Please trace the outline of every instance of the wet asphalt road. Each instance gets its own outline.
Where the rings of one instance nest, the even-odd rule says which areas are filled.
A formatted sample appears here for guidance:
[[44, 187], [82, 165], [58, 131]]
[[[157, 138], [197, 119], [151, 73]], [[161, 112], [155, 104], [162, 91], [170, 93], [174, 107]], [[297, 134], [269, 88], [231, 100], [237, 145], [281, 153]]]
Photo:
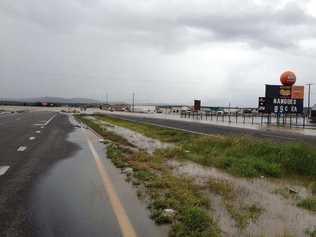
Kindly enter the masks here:
[[[167, 229], [163, 227], [157, 227], [149, 218], [149, 214], [144, 203], [137, 198], [136, 191], [131, 185], [125, 182], [125, 177], [112, 165], [111, 161], [105, 158], [104, 147], [95, 135], [86, 129], [76, 127], [76, 122], [68, 115], [50, 112], [30, 112], [26, 113], [0, 115], [0, 236], [56, 236], [60, 237], [67, 236], [106, 236], [110, 237], [123, 236], [122, 231], [127, 228], [120, 222], [113, 206], [113, 194], [124, 210], [129, 221], [137, 236], [167, 236]], [[108, 176], [109, 181], [114, 188], [110, 191], [101, 178], [94, 157], [100, 155], [101, 167]], [[1, 175], [1, 167], [10, 167], [5, 173]], [[91, 145], [95, 151], [95, 155], [91, 150]], [[88, 139], [91, 144], [87, 143]]]
[[232, 127], [210, 124], [193, 122], [191, 121], [182, 121], [176, 120], [155, 118], [151, 118], [139, 116], [135, 116], [112, 114], [108, 113], [107, 115], [113, 117], [125, 119], [136, 122], [144, 122], [149, 123], [160, 126], [164, 126], [194, 132], [208, 134], [233, 135], [231, 136], [249, 135], [258, 138], [270, 140], [277, 142], [288, 143], [288, 142], [292, 143], [299, 142], [314, 146], [316, 145], [316, 137], [312, 136], [295, 133], [288, 132], [284, 131], [279, 131], [263, 129], [258, 130], [252, 129]]

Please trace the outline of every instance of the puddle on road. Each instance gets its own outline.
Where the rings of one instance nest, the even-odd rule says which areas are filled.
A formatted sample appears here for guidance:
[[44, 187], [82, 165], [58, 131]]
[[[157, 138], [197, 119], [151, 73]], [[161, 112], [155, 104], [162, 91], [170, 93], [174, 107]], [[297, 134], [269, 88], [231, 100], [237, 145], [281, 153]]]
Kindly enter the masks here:
[[[46, 175], [41, 178], [40, 182], [36, 184], [31, 196], [31, 217], [30, 217], [34, 230], [34, 236], [43, 236], [47, 237], [56, 236], [60, 237], [67, 236], [85, 237], [102, 236], [114, 237], [121, 236], [121, 232], [100, 178], [94, 161], [82, 132], [78, 127], [69, 136], [68, 140], [79, 145], [82, 148], [70, 158], [57, 163]], [[149, 218], [149, 214], [145, 204], [137, 198], [136, 191], [132, 186], [124, 181], [124, 176], [112, 165], [111, 161], [105, 158], [104, 145], [97, 142], [97, 137], [94, 137], [95, 147], [103, 161], [106, 170], [111, 178], [117, 193], [139, 237], [145, 236], [158, 237], [167, 236], [167, 228], [156, 226]], [[89, 136], [96, 136], [89, 132]]]

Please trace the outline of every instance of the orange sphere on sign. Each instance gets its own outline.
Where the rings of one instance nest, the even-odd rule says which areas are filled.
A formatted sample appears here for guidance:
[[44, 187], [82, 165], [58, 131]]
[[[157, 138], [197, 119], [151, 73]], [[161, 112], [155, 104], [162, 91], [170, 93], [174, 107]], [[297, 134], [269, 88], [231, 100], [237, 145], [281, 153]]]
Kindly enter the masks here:
[[296, 80], [296, 75], [291, 71], [286, 71], [281, 74], [280, 79], [281, 83], [285, 86], [291, 86], [295, 84]]

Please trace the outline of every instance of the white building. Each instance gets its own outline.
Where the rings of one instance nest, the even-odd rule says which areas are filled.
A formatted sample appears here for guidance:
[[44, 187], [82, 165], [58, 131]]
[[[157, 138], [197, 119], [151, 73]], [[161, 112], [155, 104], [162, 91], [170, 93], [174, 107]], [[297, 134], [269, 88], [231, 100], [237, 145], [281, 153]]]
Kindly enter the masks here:
[[155, 113], [156, 111], [156, 106], [150, 105], [135, 105], [134, 108], [134, 112], [141, 113]]

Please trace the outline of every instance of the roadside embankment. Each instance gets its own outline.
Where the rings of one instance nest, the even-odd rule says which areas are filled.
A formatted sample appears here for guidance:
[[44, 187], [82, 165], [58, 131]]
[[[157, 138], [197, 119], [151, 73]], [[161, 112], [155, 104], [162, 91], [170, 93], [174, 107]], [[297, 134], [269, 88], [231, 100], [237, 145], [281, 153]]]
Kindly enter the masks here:
[[316, 214], [314, 210], [316, 167], [316, 150], [301, 144], [274, 144], [265, 140], [260, 140], [247, 137], [210, 136], [188, 133], [182, 131], [154, 126], [149, 124], [137, 123], [101, 115], [94, 116], [78, 116], [78, 118], [108, 140], [107, 152], [116, 166], [120, 168], [130, 182], [138, 188], [139, 197], [148, 201], [152, 217], [159, 224], [167, 223], [171, 224], [170, 236], [311, 236], [315, 232]]

